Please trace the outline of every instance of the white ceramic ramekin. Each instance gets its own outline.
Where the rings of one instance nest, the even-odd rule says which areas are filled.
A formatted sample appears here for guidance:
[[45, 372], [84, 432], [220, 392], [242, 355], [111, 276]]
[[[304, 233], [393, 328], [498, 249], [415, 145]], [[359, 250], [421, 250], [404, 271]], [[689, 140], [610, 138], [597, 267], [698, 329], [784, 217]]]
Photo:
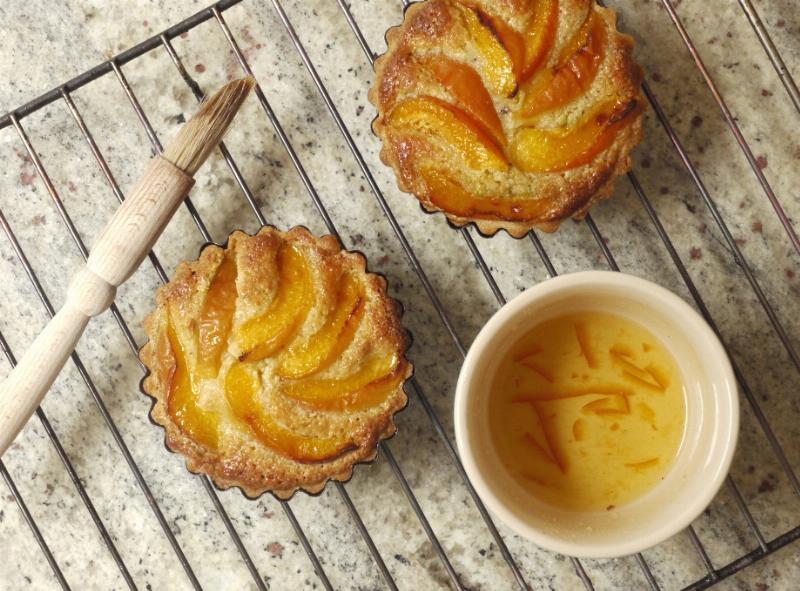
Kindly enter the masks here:
[[[728, 472], [736, 444], [739, 421], [739, 405], [735, 378], [725, 351], [707, 323], [678, 296], [651, 282], [621, 273], [592, 271], [563, 275], [534, 286], [507, 303], [485, 325], [470, 348], [458, 380], [454, 413], [456, 442], [467, 474], [489, 510], [516, 532], [544, 548], [571, 556], [601, 558], [619, 557], [641, 551], [663, 541], [689, 525], [712, 500]], [[581, 310], [596, 310], [626, 317], [649, 329], [668, 349], [677, 362], [685, 384], [686, 410], [685, 433], [676, 459], [662, 481], [643, 496], [610, 512], [573, 512], [548, 505], [525, 490], [505, 471], [491, 443], [488, 427], [489, 388], [500, 359], [509, 348], [533, 326], [551, 317]]]

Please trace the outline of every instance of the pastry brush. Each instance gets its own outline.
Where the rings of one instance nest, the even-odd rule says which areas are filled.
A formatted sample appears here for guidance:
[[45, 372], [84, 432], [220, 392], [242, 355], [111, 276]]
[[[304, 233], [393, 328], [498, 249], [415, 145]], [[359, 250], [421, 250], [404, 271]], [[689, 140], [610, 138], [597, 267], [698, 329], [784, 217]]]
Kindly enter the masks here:
[[96, 240], [84, 267], [76, 273], [69, 286], [63, 307], [56, 313], [0, 387], [0, 457], [5, 452], [39, 404], [75, 347], [90, 319], [109, 308], [114, 300], [116, 288], [129, 278], [141, 263], [194, 183], [194, 175], [215, 147], [235, 116], [254, 83], [253, 78], [247, 77], [228, 83], [201, 105], [197, 113], [184, 125], [162, 153], [151, 160], [143, 175]]

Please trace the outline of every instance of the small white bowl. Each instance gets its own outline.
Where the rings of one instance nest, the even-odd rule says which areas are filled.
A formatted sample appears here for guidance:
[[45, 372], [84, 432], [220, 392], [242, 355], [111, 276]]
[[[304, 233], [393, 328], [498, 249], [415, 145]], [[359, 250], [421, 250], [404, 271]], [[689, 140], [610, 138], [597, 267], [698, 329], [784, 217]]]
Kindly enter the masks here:
[[[705, 321], [678, 296], [649, 281], [616, 272], [592, 271], [564, 275], [533, 286], [503, 306], [481, 330], [470, 349], [460, 373], [456, 391], [454, 413], [456, 441], [464, 467], [477, 492], [490, 511], [514, 531], [546, 549], [576, 557], [609, 558], [633, 554], [660, 543], [688, 526], [709, 504], [726, 477], [735, 450], [739, 421], [739, 406], [735, 376], [722, 345]], [[623, 316], [649, 329], [667, 348], [678, 364], [685, 386], [686, 418], [684, 435], [676, 459], [662, 481], [643, 496], [612, 511], [580, 512], [557, 508], [543, 502], [519, 485], [504, 469], [491, 443], [487, 417], [490, 385], [501, 358], [515, 342], [536, 325], [552, 317], [586, 309]]]

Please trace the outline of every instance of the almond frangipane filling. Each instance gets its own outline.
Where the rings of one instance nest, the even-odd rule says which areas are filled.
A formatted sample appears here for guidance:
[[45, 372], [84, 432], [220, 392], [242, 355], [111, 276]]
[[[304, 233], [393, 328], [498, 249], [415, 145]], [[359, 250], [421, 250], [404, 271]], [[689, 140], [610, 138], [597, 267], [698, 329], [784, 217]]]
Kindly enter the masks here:
[[251, 497], [268, 490], [285, 497], [300, 488], [316, 493], [328, 478], [347, 479], [354, 463], [374, 457], [376, 442], [394, 433], [393, 415], [407, 403], [401, 386], [412, 370], [404, 355], [408, 340], [399, 322], [397, 305], [386, 295], [383, 279], [365, 271], [363, 256], [340, 250], [333, 237], [317, 239], [299, 227], [284, 233], [266, 227], [254, 237], [234, 232], [226, 249], [208, 246], [197, 262], [180, 265], [173, 280], [157, 292], [157, 308], [145, 322], [150, 341], [142, 351], [142, 360], [151, 372], [143, 384], [145, 391], [156, 399], [151, 416], [167, 430], [167, 446], [186, 455], [189, 469], [209, 474], [220, 487], [239, 486]]

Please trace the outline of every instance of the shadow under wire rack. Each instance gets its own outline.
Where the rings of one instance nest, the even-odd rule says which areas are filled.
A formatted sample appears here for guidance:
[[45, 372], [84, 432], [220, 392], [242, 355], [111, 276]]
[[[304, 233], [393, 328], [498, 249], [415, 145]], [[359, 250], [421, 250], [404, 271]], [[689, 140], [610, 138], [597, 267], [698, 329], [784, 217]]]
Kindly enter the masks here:
[[[121, 68], [151, 51], [164, 51], [198, 102], [204, 93], [184, 66], [171, 41], [207, 21], [215, 22], [245, 75], [253, 75], [246, 55], [223, 13], [244, 0], [222, 0], [0, 117], [0, 128], [13, 128], [81, 256], [86, 259], [88, 251], [22, 123], [27, 116], [58, 100], [65, 104], [118, 202], [125, 198], [103, 154], [70, 93], [108, 74], [115, 76], [157, 154], [163, 146]], [[271, 4], [344, 140], [415, 274], [457, 350], [463, 358], [467, 350], [374, 177], [279, 0], [251, 0], [265, 4]], [[693, 163], [646, 81], [642, 89], [663, 129], [719, 229], [724, 240], [795, 367], [800, 371], [800, 358]], [[772, 539], [765, 538], [732, 477], [726, 481], [739, 513], [748, 525], [755, 549], [726, 564], [714, 564], [691, 525], [685, 536], [707, 573], [686, 587], [687, 591], [705, 589], [800, 538], [800, 524]], [[671, 0], [660, 0], [665, 12], [677, 30], [781, 224], [796, 253], [800, 256], [800, 244], [795, 228], [776, 197], [741, 130], [672, 5]], [[141, 472], [95, 384], [76, 352], [72, 361], [193, 588], [202, 589], [201, 583]], [[421, 405], [520, 590], [529, 588], [518, 563], [467, 478], [453, 444], [418, 381], [412, 378], [408, 393]], [[126, 584], [132, 589], [138, 588], [43, 409], [37, 409], [36, 415]], [[452, 587], [465, 588], [388, 445], [382, 443], [379, 449], [424, 531]], [[699, 311], [719, 335], [717, 326], [635, 173], [629, 172], [627, 178]], [[255, 87], [256, 98], [329, 232], [344, 244], [289, 138], [273, 110], [261, 85]], [[795, 109], [800, 113], [800, 93], [751, 0], [738, 1], [781, 81]], [[740, 370], [734, 365], [740, 388], [779, 465], [796, 493], [800, 496], [800, 482], [765, 415]], [[0, 460], [0, 473], [60, 587], [69, 589], [68, 582], [7, 467]], [[257, 563], [244, 544], [209, 478], [198, 476], [258, 590], [267, 589]], [[386, 588], [397, 589], [396, 582], [342, 482], [333, 484], [377, 567]], [[54, 315], [53, 306], [1, 208], [0, 226], [48, 315]], [[289, 501], [280, 502], [320, 584], [327, 589], [334, 589], [304, 530], [296, 518]], [[267, 223], [247, 183], [223, 142], [219, 150], [237, 185], [260, 225]], [[468, 229], [458, 230], [499, 305], [506, 300]], [[336, 2], [370, 65], [376, 58], [345, 0], [329, 0]], [[590, 215], [584, 220], [610, 269], [619, 270], [616, 260]], [[556, 275], [555, 267], [537, 234], [531, 231], [527, 237], [551, 278]], [[116, 305], [110, 309], [134, 357], [139, 346]], [[204, 241], [211, 242], [209, 231], [190, 198], [184, 204]], [[641, 553], [634, 558], [651, 590], [659, 589], [659, 582]], [[594, 585], [580, 560], [572, 558], [577, 583], [592, 591]], [[169, 280], [157, 256], [151, 251], [148, 259], [162, 282]], [[12, 367], [16, 358], [1, 332], [0, 347]]]

